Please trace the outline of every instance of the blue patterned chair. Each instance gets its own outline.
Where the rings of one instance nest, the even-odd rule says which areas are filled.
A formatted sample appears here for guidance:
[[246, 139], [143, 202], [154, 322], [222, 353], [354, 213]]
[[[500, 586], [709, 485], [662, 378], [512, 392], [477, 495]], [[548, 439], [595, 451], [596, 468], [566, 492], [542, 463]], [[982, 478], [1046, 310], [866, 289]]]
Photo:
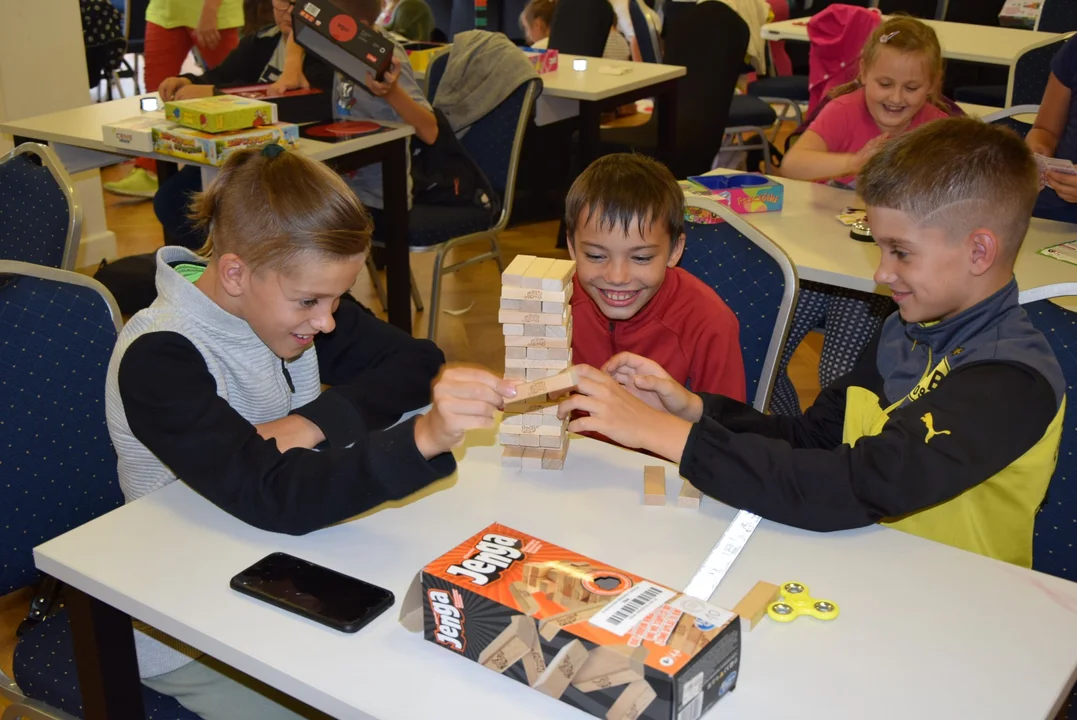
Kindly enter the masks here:
[[1077, 30], [1077, 4], [1070, 0], [1044, 0], [1036, 30], [1043, 32], [1065, 33]]
[[713, 288], [737, 316], [746, 378], [746, 396], [753, 407], [764, 413], [769, 404], [779, 360], [792, 317], [799, 286], [795, 267], [786, 253], [755, 229], [741, 216], [711, 199], [690, 196], [685, 200], [688, 208], [708, 211], [723, 221], [716, 224], [686, 223], [686, 246], [679, 265]]
[[69, 176], [51, 149], [36, 143], [24, 143], [0, 158], [0, 260], [13, 260], [69, 270], [74, 269], [82, 225], [82, 212]]
[[[0, 350], [5, 376], [15, 382], [0, 382], [0, 415], [5, 442], [0, 476], [0, 596], [36, 582], [40, 577], [33, 560], [32, 548], [113, 509], [123, 502], [117, 478], [116, 459], [107, 430], [104, 405], [105, 376], [121, 321], [118, 307], [106, 289], [93, 279], [75, 273], [13, 261], [0, 261]], [[15, 682], [0, 673], [0, 694], [13, 703], [2, 718], [81, 718], [81, 698], [66, 611], [29, 626], [17, 643], [14, 662]], [[173, 699], [144, 689], [144, 703], [150, 717], [172, 720], [197, 718]]]

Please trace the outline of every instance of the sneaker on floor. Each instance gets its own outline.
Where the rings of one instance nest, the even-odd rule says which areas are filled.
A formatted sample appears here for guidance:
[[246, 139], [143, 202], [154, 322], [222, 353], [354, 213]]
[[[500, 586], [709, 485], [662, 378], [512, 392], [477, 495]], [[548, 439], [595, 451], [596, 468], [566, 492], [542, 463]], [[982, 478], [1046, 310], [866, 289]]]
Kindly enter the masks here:
[[134, 197], [153, 198], [158, 189], [158, 178], [142, 168], [135, 167], [129, 175], [118, 181], [102, 184], [105, 190], [114, 194]]

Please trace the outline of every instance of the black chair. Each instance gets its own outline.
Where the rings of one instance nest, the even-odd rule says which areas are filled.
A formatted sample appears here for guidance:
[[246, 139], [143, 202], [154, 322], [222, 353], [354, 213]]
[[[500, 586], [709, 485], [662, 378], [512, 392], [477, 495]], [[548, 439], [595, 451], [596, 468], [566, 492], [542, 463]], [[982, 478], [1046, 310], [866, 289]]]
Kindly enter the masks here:
[[[697, 4], [687, 4], [671, 17], [667, 15], [664, 25], [666, 40], [665, 64], [684, 66], [688, 72], [679, 82], [676, 118], [676, 147], [667, 165], [677, 178], [708, 172], [721, 144], [722, 129], [726, 127], [736, 83], [743, 64], [749, 40], [749, 27], [732, 8], [721, 2], [704, 2]], [[657, 147], [657, 119], [653, 116], [646, 124], [632, 128], [613, 128], [602, 131], [602, 141], [612, 150], [630, 149], [653, 155]]]
[[[452, 0], [428, 0], [427, 3], [431, 10], [434, 17], [434, 21], [435, 29], [432, 35], [432, 40], [443, 42], [447, 42], [450, 35], [453, 4]], [[436, 36], [441, 39], [435, 39]]]
[[608, 0], [569, 0], [557, 3], [551, 24], [548, 47], [557, 50], [561, 53], [591, 57], [602, 57], [607, 39], [614, 20], [614, 11]]

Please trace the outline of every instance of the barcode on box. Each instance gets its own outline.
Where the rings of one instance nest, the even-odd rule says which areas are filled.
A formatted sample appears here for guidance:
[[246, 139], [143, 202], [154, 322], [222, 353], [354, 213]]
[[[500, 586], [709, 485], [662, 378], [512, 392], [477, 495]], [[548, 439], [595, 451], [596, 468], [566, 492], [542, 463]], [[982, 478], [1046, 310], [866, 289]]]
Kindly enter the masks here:
[[698, 720], [702, 713], [704, 694], [698, 693], [693, 700], [681, 709], [677, 716], [677, 720]]
[[693, 699], [702, 692], [703, 688], [704, 676], [702, 672], [698, 672], [695, 676], [683, 684], [682, 689], [681, 704]]
[[602, 611], [591, 618], [589, 623], [623, 637], [641, 620], [654, 609], [677, 594], [673, 591], [646, 581], [642, 581], [608, 603]]
[[304, 7], [304, 11], [311, 15], [311, 17], [316, 18], [320, 12], [320, 8], [312, 3], [307, 3]]

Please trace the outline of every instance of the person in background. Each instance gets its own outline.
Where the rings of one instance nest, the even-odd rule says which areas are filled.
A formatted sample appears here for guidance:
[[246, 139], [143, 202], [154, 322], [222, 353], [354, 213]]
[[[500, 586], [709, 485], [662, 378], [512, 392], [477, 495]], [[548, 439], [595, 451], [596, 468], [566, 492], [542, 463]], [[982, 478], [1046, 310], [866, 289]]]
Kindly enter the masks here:
[[382, 11], [375, 23], [386, 31], [411, 41], [429, 42], [434, 29], [434, 16], [428, 4], [423, 0], [385, 0]]
[[[166, 78], [179, 75], [183, 64], [192, 49], [197, 49], [208, 69], [216, 68], [237, 46], [239, 41], [239, 30], [244, 24], [243, 0], [150, 0], [146, 13], [144, 79], [147, 92], [155, 92]], [[114, 194], [135, 197], [152, 198], [158, 189], [155, 160], [138, 158], [132, 171], [123, 179], [103, 184], [104, 189]]]
[[[1077, 37], [1066, 42], [1051, 61], [1051, 71], [1034, 126], [1026, 137], [1026, 143], [1033, 152], [1045, 158], [1058, 158], [1077, 163], [1077, 96], [1073, 91], [1077, 83]], [[1077, 176], [1049, 169], [1041, 177], [1042, 187], [1033, 212], [1034, 216], [1077, 224]]]
[[[530, 0], [521, 14], [519, 22], [528, 45], [535, 49], [546, 49], [556, 4], [556, 0]], [[603, 58], [626, 61], [636, 59], [626, 37], [619, 30], [615, 23], [610, 29], [603, 53]]]

